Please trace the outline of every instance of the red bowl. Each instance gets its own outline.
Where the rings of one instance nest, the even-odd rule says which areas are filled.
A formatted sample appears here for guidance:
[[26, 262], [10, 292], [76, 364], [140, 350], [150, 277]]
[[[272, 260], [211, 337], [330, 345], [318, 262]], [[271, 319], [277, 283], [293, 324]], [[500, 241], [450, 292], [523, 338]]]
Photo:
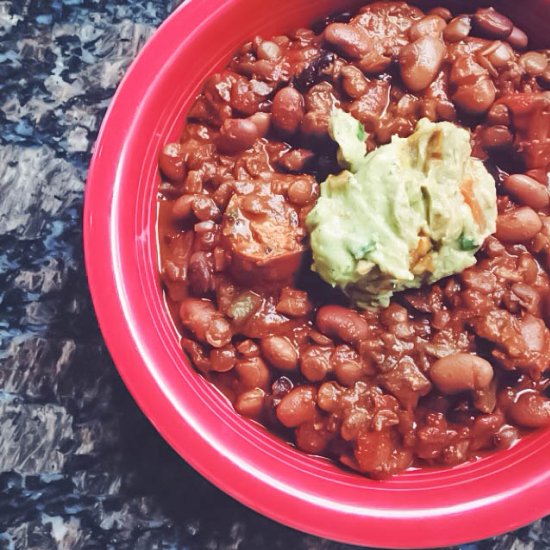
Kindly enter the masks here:
[[[386, 481], [376, 481], [345, 471], [327, 461], [303, 454], [235, 413], [225, 398], [190, 367], [183, 355], [159, 286], [156, 224], [157, 156], [162, 145], [179, 137], [186, 112], [207, 75], [227, 62], [235, 48], [254, 35], [280, 32], [311, 22], [319, 16], [365, 2], [346, 0], [194, 0], [185, 3], [173, 13], [144, 48], [120, 86], [99, 134], [87, 184], [84, 218], [84, 243], [90, 288], [102, 332], [123, 379], [143, 411], [177, 452], [214, 484], [248, 506], [276, 520], [309, 533], [349, 543], [382, 547], [435, 547], [479, 539], [517, 528], [550, 512], [550, 432], [539, 432], [526, 438], [513, 449], [455, 468], [409, 472]], [[542, 39], [550, 22], [550, 0], [519, 1], [495, 2]]]

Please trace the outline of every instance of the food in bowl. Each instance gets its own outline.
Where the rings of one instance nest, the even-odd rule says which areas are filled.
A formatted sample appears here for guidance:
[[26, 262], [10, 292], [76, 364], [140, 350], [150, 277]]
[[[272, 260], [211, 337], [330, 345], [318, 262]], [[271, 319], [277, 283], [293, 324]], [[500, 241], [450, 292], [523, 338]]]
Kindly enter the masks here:
[[550, 366], [550, 216], [547, 172], [550, 159], [549, 51], [528, 51], [527, 35], [493, 8], [481, 8], [473, 14], [454, 14], [442, 7], [426, 12], [402, 2], [375, 2], [352, 14], [339, 14], [314, 27], [244, 44], [225, 69], [211, 76], [189, 112], [181, 140], [167, 145], [160, 154], [159, 233], [162, 281], [183, 348], [197, 369], [229, 398], [238, 412], [263, 424], [304, 451], [332, 458], [375, 479], [416, 467], [458, 464], [513, 445], [526, 431], [550, 425], [547, 371]]

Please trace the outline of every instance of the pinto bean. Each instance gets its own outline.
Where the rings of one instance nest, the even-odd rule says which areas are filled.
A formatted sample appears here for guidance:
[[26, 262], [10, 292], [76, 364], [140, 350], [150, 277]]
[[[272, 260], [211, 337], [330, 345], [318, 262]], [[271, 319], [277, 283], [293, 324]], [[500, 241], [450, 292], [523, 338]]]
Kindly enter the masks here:
[[540, 210], [546, 208], [550, 203], [550, 195], [547, 187], [529, 176], [522, 174], [514, 174], [507, 177], [504, 181], [504, 189], [511, 195], [513, 199], [517, 201], [521, 204], [532, 208], [535, 210]]
[[189, 260], [188, 269], [188, 277], [189, 285], [194, 294], [201, 296], [201, 295], [205, 295], [213, 289], [214, 283], [212, 262], [209, 257], [209, 254], [203, 251], [197, 251], [192, 254]]
[[356, 99], [364, 95], [368, 90], [369, 84], [362, 71], [353, 65], [343, 67], [340, 73], [342, 78], [342, 86], [347, 95], [352, 98]]
[[542, 221], [535, 211], [529, 207], [520, 207], [508, 213], [499, 215], [497, 219], [497, 227], [496, 234], [497, 238], [504, 242], [518, 244], [530, 241], [542, 228]]
[[347, 345], [343, 345], [336, 347], [332, 355], [331, 359], [336, 377], [339, 383], [345, 386], [353, 386], [353, 384], [361, 379], [365, 374], [363, 366], [357, 353]]
[[365, 29], [358, 25], [339, 23], [334, 23], [327, 26], [323, 34], [324, 41], [334, 48], [340, 54], [349, 59], [359, 59], [371, 49], [372, 44], [369, 35]]
[[235, 348], [231, 345], [227, 345], [222, 348], [214, 348], [210, 354], [210, 367], [212, 371], [219, 372], [228, 372], [235, 366], [236, 360], [236, 353]]
[[335, 412], [338, 408], [340, 398], [342, 394], [342, 388], [335, 382], [332, 381], [323, 383], [319, 388], [317, 396], [317, 404], [322, 410], [330, 413]]
[[250, 418], [257, 418], [262, 412], [265, 400], [265, 393], [261, 388], [256, 388], [239, 394], [235, 403], [235, 409], [241, 414]]
[[513, 143], [514, 137], [506, 125], [496, 125], [484, 128], [481, 134], [481, 142], [484, 148], [489, 151], [502, 150], [510, 147]]
[[180, 309], [180, 318], [184, 327], [190, 331], [202, 342], [207, 343], [216, 348], [221, 348], [230, 342], [232, 336], [230, 324], [224, 316], [216, 310], [214, 304], [209, 300], [205, 300], [189, 298], [182, 302]]
[[491, 108], [487, 114], [487, 123], [494, 125], [501, 125], [508, 126], [510, 122], [510, 115], [508, 107], [503, 104], [494, 104]]
[[295, 434], [297, 447], [306, 452], [316, 454], [322, 453], [325, 449], [332, 436], [322, 425], [319, 427], [317, 422], [313, 421], [311, 422], [304, 423], [297, 427]]
[[270, 364], [279, 369], [289, 371], [296, 369], [298, 364], [298, 352], [294, 346], [286, 337], [278, 336], [270, 336], [261, 340], [261, 349], [264, 356]]
[[522, 30], [515, 26], [507, 39], [508, 43], [514, 48], [518, 50], [522, 50], [528, 47], [529, 40], [527, 34]]
[[328, 135], [329, 123], [329, 115], [324, 112], [312, 111], [305, 114], [301, 127], [301, 130], [305, 136], [311, 137], [319, 139]]
[[473, 29], [477, 36], [490, 39], [505, 39], [509, 37], [512, 32], [514, 27], [513, 23], [510, 19], [494, 9], [492, 6], [488, 8], [479, 8], [476, 12], [472, 19]]
[[470, 33], [472, 27], [471, 22], [471, 18], [465, 15], [461, 15], [451, 20], [446, 27], [443, 32], [443, 36], [446, 41], [452, 43], [459, 42], [467, 38]]
[[340, 339], [347, 343], [355, 344], [367, 338], [369, 331], [367, 322], [358, 312], [341, 306], [333, 305], [327, 305], [320, 308], [317, 313], [316, 322], [319, 329], [325, 334], [330, 337], [335, 337]]
[[254, 122], [249, 119], [232, 119], [230, 118], [225, 120], [221, 128], [217, 143], [218, 148], [223, 154], [234, 155], [249, 149], [255, 142], [259, 135], [258, 128]]
[[543, 54], [538, 52], [529, 52], [522, 55], [519, 61], [520, 66], [525, 70], [525, 72], [531, 76], [538, 76], [544, 73], [548, 66], [548, 61], [547, 57]]
[[514, 422], [525, 428], [540, 428], [550, 425], [550, 399], [536, 393], [525, 393], [520, 396], [516, 402], [512, 404], [508, 411], [508, 413], [512, 420]]
[[453, 18], [452, 13], [449, 9], [442, 7], [435, 7], [428, 12], [429, 15], [436, 15], [440, 17], [446, 22], [448, 22]]
[[271, 113], [258, 112], [248, 117], [248, 120], [254, 123], [256, 126], [258, 134], [258, 137], [262, 138], [266, 136], [269, 131], [271, 123]]
[[288, 393], [283, 397], [276, 409], [276, 415], [278, 419], [285, 427], [292, 428], [313, 420], [316, 410], [315, 400], [316, 392], [315, 388], [311, 386], [299, 386]]
[[331, 359], [332, 349], [327, 347], [319, 346], [310, 346], [303, 351], [300, 358], [300, 368], [302, 373], [306, 379], [312, 382], [318, 382], [324, 380], [328, 373], [332, 370]]
[[257, 50], [257, 55], [259, 59], [271, 61], [276, 61], [280, 58], [282, 54], [280, 46], [276, 43], [272, 41], [263, 41], [258, 45]]
[[460, 85], [452, 97], [455, 104], [468, 114], [477, 115], [483, 114], [490, 109], [494, 102], [496, 97], [496, 89], [492, 81], [487, 78], [481, 78], [473, 82]]
[[269, 387], [270, 377], [270, 372], [264, 361], [259, 357], [252, 357], [241, 360], [238, 360], [235, 367], [242, 389], [249, 390], [259, 388], [267, 391]]
[[285, 87], [277, 92], [273, 100], [272, 111], [272, 122], [274, 127], [281, 132], [292, 135], [298, 130], [302, 121], [304, 114], [304, 99], [301, 93], [293, 87]]
[[456, 353], [437, 360], [430, 368], [429, 375], [432, 381], [439, 390], [446, 395], [450, 395], [470, 390], [477, 390], [487, 388], [492, 380], [493, 376], [493, 368], [489, 362], [482, 358], [476, 355], [465, 353]]
[[302, 148], [293, 149], [282, 155], [282, 157], [277, 161], [279, 165], [289, 172], [298, 173], [302, 173], [305, 171], [306, 167], [315, 157], [315, 153], [310, 150]]
[[423, 90], [432, 83], [440, 69], [446, 53], [446, 49], [443, 43], [438, 37], [430, 36], [423, 36], [414, 42], [405, 46], [401, 51], [399, 56], [400, 74], [405, 85], [410, 91], [417, 92]]
[[487, 51], [486, 57], [495, 68], [505, 68], [514, 58], [514, 52], [510, 45], [504, 42], [497, 41], [493, 43], [493, 45], [488, 48]]
[[173, 183], [181, 183], [185, 178], [186, 174], [183, 149], [181, 143], [170, 143], [164, 146], [159, 156], [159, 167], [162, 173]]
[[289, 186], [287, 194], [290, 201], [294, 204], [300, 206], [304, 206], [310, 204], [316, 200], [319, 194], [319, 186], [313, 178], [307, 177], [302, 177], [297, 179]]
[[187, 195], [187, 194], [179, 197], [174, 203], [172, 209], [172, 214], [176, 220], [184, 221], [190, 218], [193, 212], [192, 208], [195, 197], [195, 195]]
[[440, 36], [447, 25], [445, 20], [437, 14], [431, 14], [413, 23], [409, 29], [409, 39], [413, 42], [424, 36]]

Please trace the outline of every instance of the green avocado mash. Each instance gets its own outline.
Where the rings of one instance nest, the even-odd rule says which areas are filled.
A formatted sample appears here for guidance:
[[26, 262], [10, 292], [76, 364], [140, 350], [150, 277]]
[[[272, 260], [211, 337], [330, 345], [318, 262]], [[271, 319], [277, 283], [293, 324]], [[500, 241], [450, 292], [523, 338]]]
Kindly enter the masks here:
[[432, 123], [427, 119], [420, 120], [414, 133], [408, 138], [394, 137], [390, 143], [366, 154], [365, 133], [361, 124], [349, 114], [336, 108], [331, 117], [331, 136], [339, 145], [338, 160], [345, 170], [337, 175], [331, 175], [321, 185], [321, 196], [307, 218], [313, 257], [312, 269], [331, 285], [340, 287], [359, 308], [387, 306], [394, 292], [423, 285], [462, 271], [476, 263], [475, 254], [486, 238], [495, 231], [497, 214], [495, 182], [480, 160], [471, 157], [470, 133], [449, 122]]

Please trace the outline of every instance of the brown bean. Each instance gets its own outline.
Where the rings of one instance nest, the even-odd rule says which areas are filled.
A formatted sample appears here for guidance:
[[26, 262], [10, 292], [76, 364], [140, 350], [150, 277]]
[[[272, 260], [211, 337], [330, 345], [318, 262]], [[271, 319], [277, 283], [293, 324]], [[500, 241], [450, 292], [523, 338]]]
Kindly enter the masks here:
[[495, 68], [503, 68], [507, 66], [514, 58], [514, 52], [510, 45], [505, 42], [497, 42], [499, 41], [493, 43], [493, 46], [490, 47], [487, 52], [486, 57]]
[[323, 34], [324, 41], [332, 46], [335, 50], [346, 58], [351, 59], [359, 59], [368, 52], [371, 48], [372, 43], [368, 33], [364, 28], [358, 25], [339, 23], [334, 23], [327, 26]]
[[452, 13], [449, 9], [442, 7], [435, 7], [428, 12], [429, 15], [436, 15], [440, 17], [446, 22], [448, 22], [453, 18]]
[[302, 176], [292, 183], [289, 188], [287, 194], [290, 201], [299, 206], [303, 206], [310, 204], [316, 200], [319, 194], [319, 187], [316, 181], [312, 177]]
[[531, 254], [526, 252], [520, 256], [518, 264], [518, 271], [520, 272], [524, 282], [527, 284], [532, 285], [536, 281], [538, 274], [539, 268], [537, 263]]
[[379, 74], [384, 72], [392, 65], [392, 57], [388, 55], [384, 55], [372, 49], [357, 62], [357, 64], [360, 70], [367, 74]]
[[253, 146], [259, 134], [258, 128], [254, 122], [248, 119], [226, 119], [221, 127], [220, 134], [217, 140], [217, 144], [218, 148], [222, 154], [233, 155], [237, 154], [246, 150]]
[[319, 346], [310, 346], [301, 353], [300, 360], [300, 369], [305, 378], [312, 382], [319, 382], [323, 380], [332, 369], [331, 360], [332, 349], [330, 348]]
[[473, 115], [479, 115], [484, 113], [490, 109], [494, 102], [496, 97], [496, 89], [492, 81], [487, 78], [482, 78], [472, 83], [460, 85], [455, 93], [453, 94], [452, 98], [456, 105], [466, 112]]
[[203, 173], [199, 170], [190, 170], [185, 179], [183, 187], [184, 192], [188, 194], [197, 194], [202, 192], [203, 184]]
[[500, 429], [495, 435], [494, 438], [495, 447], [500, 450], [502, 450], [510, 448], [518, 438], [518, 431], [515, 427], [507, 425], [503, 425]]
[[235, 348], [231, 345], [227, 345], [222, 348], [213, 349], [210, 354], [210, 370], [217, 372], [228, 372], [235, 366], [236, 360], [236, 353]]
[[172, 213], [175, 219], [182, 221], [184, 221], [190, 218], [193, 212], [192, 208], [195, 197], [195, 195], [187, 195], [187, 194], [179, 197], [174, 203], [172, 209]]
[[184, 157], [182, 147], [180, 143], [170, 143], [164, 146], [159, 156], [159, 167], [164, 176], [166, 176], [172, 183], [179, 183], [183, 181], [186, 175]]
[[261, 349], [264, 356], [270, 364], [279, 369], [289, 371], [296, 369], [298, 364], [298, 352], [294, 346], [286, 337], [278, 336], [270, 336], [261, 340]]
[[276, 61], [280, 58], [282, 54], [281, 49], [277, 43], [270, 41], [263, 41], [258, 45], [257, 50], [257, 58], [270, 61]]
[[277, 92], [273, 100], [272, 109], [272, 122], [274, 127], [281, 132], [288, 134], [294, 134], [299, 128], [304, 116], [304, 100], [302, 95], [295, 88], [289, 87], [285, 87]]
[[550, 195], [546, 186], [540, 183], [535, 179], [523, 174], [514, 174], [507, 177], [504, 181], [504, 188], [509, 195], [521, 204], [532, 208], [535, 210], [540, 210], [546, 208], [550, 203]]
[[517, 244], [524, 243], [531, 240], [542, 228], [542, 221], [535, 211], [529, 207], [521, 207], [510, 212], [498, 216], [497, 223], [496, 235], [498, 239], [504, 242]]
[[531, 76], [538, 76], [543, 74], [546, 70], [548, 66], [548, 61], [547, 57], [543, 54], [538, 52], [532, 51], [524, 54], [520, 57], [519, 62], [520, 66], [525, 70], [525, 72]]
[[472, 27], [471, 22], [471, 18], [465, 15], [461, 15], [451, 20], [446, 27], [443, 32], [443, 36], [446, 41], [452, 43], [459, 42], [467, 38], [470, 33]]
[[355, 344], [368, 338], [369, 330], [368, 325], [366, 321], [357, 311], [337, 305], [327, 305], [320, 308], [317, 313], [316, 322], [318, 329], [331, 338], [335, 337], [340, 339], [347, 343]]
[[258, 345], [251, 339], [247, 339], [237, 344], [236, 347], [237, 351], [245, 358], [258, 357], [260, 354], [260, 349]]
[[185, 328], [192, 332], [200, 341], [207, 343], [216, 348], [221, 348], [230, 342], [232, 335], [231, 328], [229, 323], [222, 314], [217, 311], [211, 301], [198, 299], [188, 298], [182, 302], [179, 313], [181, 321]]
[[269, 387], [270, 377], [270, 372], [264, 361], [259, 357], [250, 357], [250, 358], [239, 360], [235, 367], [242, 388], [246, 390], [251, 390], [256, 388], [260, 388], [267, 391]]
[[487, 122], [492, 125], [505, 125], [507, 126], [510, 122], [510, 115], [508, 107], [503, 104], [494, 104], [491, 108], [487, 114]]
[[429, 375], [432, 381], [441, 392], [445, 394], [450, 395], [470, 390], [477, 390], [487, 388], [492, 380], [493, 376], [493, 368], [489, 362], [479, 356], [467, 353], [456, 353], [437, 360], [431, 367], [429, 371]]
[[330, 413], [336, 411], [339, 406], [339, 401], [342, 394], [342, 388], [335, 382], [332, 381], [323, 383], [319, 388], [317, 396], [317, 404], [322, 410]]
[[509, 37], [514, 27], [513, 22], [508, 18], [496, 10], [492, 7], [487, 8], [479, 8], [476, 12], [472, 19], [473, 30], [477, 36], [490, 39], [505, 39]]
[[212, 269], [212, 264], [208, 254], [203, 251], [197, 251], [192, 254], [189, 260], [188, 269], [188, 277], [189, 285], [194, 294], [199, 295], [204, 295], [213, 290], [214, 283]]
[[509, 409], [508, 412], [513, 422], [525, 428], [540, 428], [550, 425], [550, 400], [542, 395], [535, 393], [523, 393], [518, 399]]
[[348, 65], [343, 67], [340, 73], [342, 78], [342, 87], [348, 96], [354, 99], [361, 97], [368, 91], [368, 82], [361, 70], [353, 65]]
[[496, 125], [484, 128], [481, 134], [481, 143], [484, 148], [489, 151], [502, 150], [510, 147], [513, 143], [514, 137], [507, 126], [503, 125]]
[[312, 111], [305, 114], [301, 126], [301, 130], [305, 135], [317, 138], [321, 138], [328, 135], [329, 123], [329, 115], [323, 112]]
[[417, 92], [423, 90], [432, 83], [440, 69], [446, 53], [446, 49], [443, 43], [439, 38], [431, 36], [424, 36], [412, 43], [405, 46], [401, 51], [399, 57], [400, 73], [404, 84], [410, 91]]
[[266, 136], [269, 131], [271, 123], [271, 113], [258, 112], [247, 118], [255, 124], [258, 132], [258, 137], [262, 138]]
[[317, 422], [313, 421], [313, 422], [304, 423], [297, 427], [295, 434], [296, 444], [298, 448], [306, 452], [314, 454], [319, 454], [323, 452], [332, 436], [322, 425], [319, 427]]
[[292, 428], [313, 420], [315, 416], [316, 409], [315, 400], [316, 392], [314, 387], [310, 386], [298, 386], [284, 396], [276, 409], [276, 414], [278, 419], [285, 427]]
[[522, 30], [514, 25], [512, 32], [508, 37], [507, 40], [512, 47], [518, 50], [522, 50], [528, 47], [529, 40], [527, 34]]
[[315, 153], [310, 150], [302, 148], [293, 149], [284, 154], [277, 162], [281, 166], [287, 171], [297, 173], [303, 173], [310, 162], [315, 157]]
[[265, 393], [261, 388], [256, 388], [240, 394], [235, 402], [235, 409], [241, 414], [250, 418], [257, 418], [262, 412], [265, 400]]
[[364, 371], [363, 366], [357, 353], [347, 345], [340, 345], [334, 351], [331, 360], [335, 375], [339, 383], [345, 386], [352, 386], [366, 374]]
[[197, 219], [204, 222], [213, 220], [217, 219], [220, 215], [220, 211], [218, 207], [213, 199], [205, 195], [195, 195], [192, 204], [192, 209], [194, 214]]
[[410, 41], [413, 42], [424, 36], [440, 36], [447, 25], [444, 19], [438, 15], [432, 14], [414, 22], [408, 30]]

